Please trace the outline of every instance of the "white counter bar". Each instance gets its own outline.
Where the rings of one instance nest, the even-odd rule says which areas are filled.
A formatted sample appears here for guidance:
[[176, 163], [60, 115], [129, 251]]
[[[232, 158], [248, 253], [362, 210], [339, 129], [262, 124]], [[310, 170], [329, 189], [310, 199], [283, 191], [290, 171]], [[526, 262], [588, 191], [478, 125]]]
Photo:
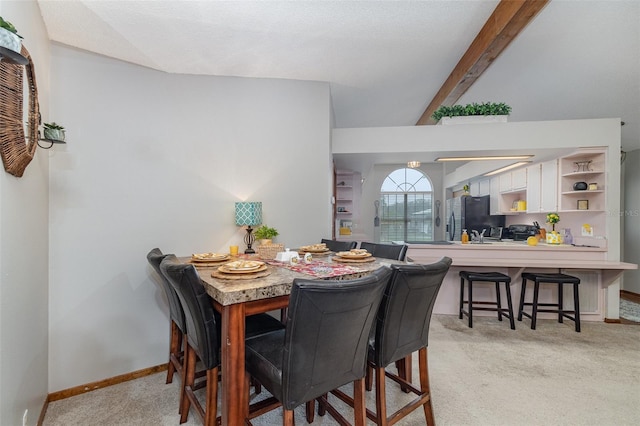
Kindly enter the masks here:
[[[607, 248], [576, 247], [568, 245], [555, 245], [539, 244], [533, 247], [521, 242], [495, 242], [488, 244], [463, 244], [455, 242], [449, 245], [431, 244], [410, 244], [407, 256], [415, 262], [425, 264], [435, 262], [443, 256], [451, 257], [454, 262], [444, 281], [434, 308], [434, 313], [458, 315], [459, 305], [460, 270], [485, 271], [495, 271], [505, 273], [511, 277], [512, 300], [516, 316], [520, 293], [520, 274], [524, 271], [549, 272], [561, 272], [580, 277], [582, 281], [580, 286], [581, 318], [587, 321], [605, 321], [615, 322], [619, 320], [618, 311], [607, 312], [607, 297], [619, 297], [615, 292], [607, 292], [607, 287], [617, 282], [623, 271], [639, 268], [637, 264], [606, 260]], [[495, 290], [491, 283], [484, 285], [474, 285], [474, 300], [495, 300]], [[555, 286], [543, 285], [540, 291], [540, 302], [546, 302], [557, 299]], [[498, 315], [491, 312], [476, 311], [473, 315]], [[541, 318], [554, 318], [558, 315], [540, 313]], [[566, 301], [571, 301], [572, 297], [565, 297]]]

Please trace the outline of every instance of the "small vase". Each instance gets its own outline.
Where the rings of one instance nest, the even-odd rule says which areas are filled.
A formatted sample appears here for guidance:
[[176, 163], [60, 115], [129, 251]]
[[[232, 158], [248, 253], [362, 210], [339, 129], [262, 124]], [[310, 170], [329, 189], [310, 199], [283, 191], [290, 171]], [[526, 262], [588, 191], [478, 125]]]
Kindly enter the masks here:
[[558, 245], [562, 243], [562, 236], [556, 231], [552, 231], [551, 233], [547, 233], [546, 238], [546, 243], [549, 244], [553, 244]]
[[569, 245], [573, 244], [573, 237], [569, 228], [565, 228], [567, 229], [564, 229], [564, 243]]

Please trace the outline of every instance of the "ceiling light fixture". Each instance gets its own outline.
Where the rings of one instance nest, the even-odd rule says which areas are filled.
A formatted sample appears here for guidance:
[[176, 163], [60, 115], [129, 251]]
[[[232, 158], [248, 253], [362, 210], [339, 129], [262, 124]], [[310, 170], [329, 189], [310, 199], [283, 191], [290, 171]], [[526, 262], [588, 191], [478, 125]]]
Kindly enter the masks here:
[[420, 161], [410, 161], [407, 163], [407, 167], [410, 168], [416, 168], [420, 167], [421, 164]]
[[534, 156], [532, 155], [500, 155], [496, 156], [477, 156], [455, 157], [439, 157], [434, 160], [443, 162], [448, 161], [473, 161], [496, 160], [525, 160]]
[[492, 171], [484, 174], [483, 176], [490, 176], [509, 170], [519, 167], [526, 164], [531, 163], [530, 161], [520, 161], [522, 162], [517, 162], [501, 168]]

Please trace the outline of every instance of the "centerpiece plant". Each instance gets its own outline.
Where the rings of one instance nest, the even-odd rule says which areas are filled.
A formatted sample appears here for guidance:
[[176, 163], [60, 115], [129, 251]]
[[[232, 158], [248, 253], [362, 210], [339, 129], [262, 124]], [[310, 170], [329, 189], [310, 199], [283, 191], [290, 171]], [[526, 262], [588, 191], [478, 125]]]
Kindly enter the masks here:
[[262, 240], [262, 244], [269, 244], [273, 238], [279, 235], [278, 231], [274, 228], [270, 227], [266, 225], [262, 225], [256, 229], [255, 234], [255, 238]]

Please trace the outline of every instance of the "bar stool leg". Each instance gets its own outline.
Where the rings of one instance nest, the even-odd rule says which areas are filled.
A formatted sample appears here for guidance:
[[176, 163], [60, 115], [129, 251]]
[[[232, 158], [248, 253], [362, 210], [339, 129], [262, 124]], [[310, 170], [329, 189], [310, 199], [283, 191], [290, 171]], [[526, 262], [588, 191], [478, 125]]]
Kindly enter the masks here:
[[522, 313], [524, 308], [525, 298], [526, 288], [526, 284], [527, 280], [523, 278], [522, 280], [521, 291], [520, 300], [517, 319], [518, 321], [522, 321]]
[[574, 284], [573, 286], [574, 302], [574, 310], [575, 326], [575, 330], [576, 332], [580, 332], [580, 317], [579, 296], [579, 292], [578, 288], [579, 284]]
[[563, 318], [564, 314], [563, 309], [563, 283], [558, 283], [558, 321], [559, 323], [563, 323]]
[[497, 307], [498, 317], [499, 321], [502, 321], [502, 309], [500, 293], [499, 282], [495, 282], [496, 293], [497, 303]]
[[469, 328], [473, 328], [472, 324], [473, 322], [473, 311], [472, 292], [473, 282], [469, 279], [468, 286], [468, 324]]
[[464, 278], [461, 277], [460, 280], [460, 292], [459, 315], [459, 319], [462, 319], [463, 317], [463, 306], [464, 300], [463, 302], [464, 286]]
[[537, 329], [536, 328], [537, 315], [538, 307], [539, 282], [535, 280], [534, 285], [534, 293], [533, 297], [532, 310], [531, 329], [533, 330]]
[[508, 309], [509, 313], [510, 327], [513, 330], [515, 330], [514, 316], [513, 311], [512, 301], [511, 298], [510, 283], [504, 282], [505, 287], [507, 300]]

